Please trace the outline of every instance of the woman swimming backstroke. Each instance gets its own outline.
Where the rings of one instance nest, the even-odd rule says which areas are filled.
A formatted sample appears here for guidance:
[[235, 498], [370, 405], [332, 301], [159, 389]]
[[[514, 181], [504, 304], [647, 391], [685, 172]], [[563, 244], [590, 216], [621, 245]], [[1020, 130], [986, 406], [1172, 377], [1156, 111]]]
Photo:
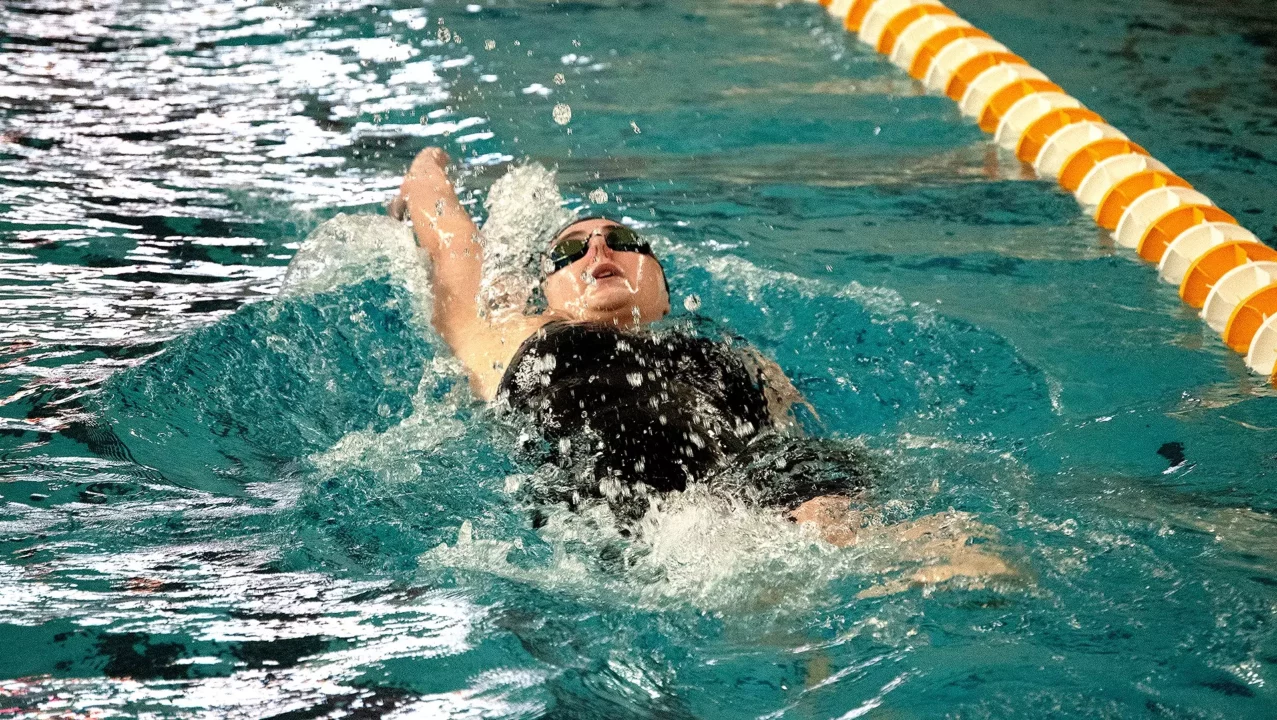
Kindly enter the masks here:
[[555, 247], [548, 250], [554, 266], [543, 282], [547, 311], [537, 314], [484, 312], [479, 301], [483, 256], [478, 230], [460, 202], [444, 170], [450, 158], [440, 148], [428, 148], [419, 153], [404, 178], [393, 212], [400, 214], [406, 210], [418, 240], [431, 256], [434, 299], [433, 325], [469, 373], [472, 388], [481, 399], [494, 400], [506, 369], [523, 342], [551, 322], [598, 323], [629, 331], [663, 318], [669, 312], [669, 298], [661, 268], [648, 247], [617, 246], [616, 230], [624, 230], [631, 241], [637, 239], [629, 229], [605, 218], [582, 220], [567, 227], [555, 239]]
[[853, 495], [868, 484], [863, 462], [844, 448], [831, 453], [818, 442], [795, 445], [780, 431], [793, 425], [790, 405], [799, 395], [776, 365], [748, 346], [673, 331], [655, 332], [648, 326], [670, 313], [670, 296], [664, 272], [650, 245], [630, 227], [603, 217], [574, 220], [555, 235], [543, 258], [545, 311], [528, 314], [517, 308], [487, 313], [480, 300], [483, 254], [479, 233], [445, 173], [448, 156], [439, 148], [426, 148], [414, 160], [391, 207], [392, 214], [410, 219], [418, 241], [431, 257], [434, 300], [433, 325], [468, 372], [471, 387], [480, 398], [531, 418], [545, 440], [551, 458], [583, 482], [566, 486], [557, 498], [575, 503], [588, 496], [607, 498], [622, 518], [635, 519], [648, 508], [650, 494], [683, 490], [689, 481], [730, 488], [759, 503], [788, 510], [794, 519], [825, 525], [842, 521]]

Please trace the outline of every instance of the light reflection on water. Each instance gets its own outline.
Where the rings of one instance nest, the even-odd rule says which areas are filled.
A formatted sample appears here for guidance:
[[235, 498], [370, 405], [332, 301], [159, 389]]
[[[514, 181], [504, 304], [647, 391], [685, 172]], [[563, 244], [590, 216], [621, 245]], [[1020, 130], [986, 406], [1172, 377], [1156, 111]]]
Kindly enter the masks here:
[[[12, 711], [36, 714], [64, 710], [98, 717], [172, 710], [193, 712], [192, 717], [249, 717], [326, 707], [331, 711], [369, 707], [449, 714], [463, 710], [511, 714], [521, 709], [505, 697], [542, 679], [534, 670], [476, 677], [469, 690], [415, 697], [360, 687], [358, 669], [372, 662], [392, 662], [398, 658], [427, 659], [465, 653], [474, 623], [483, 621], [484, 611], [455, 592], [404, 591], [384, 581], [347, 581], [316, 573], [279, 572], [271, 569], [272, 554], [207, 544], [109, 555], [73, 555], [73, 563], [57, 559], [18, 566], [0, 565], [0, 584], [23, 588], [23, 594], [0, 594], [0, 612], [11, 627], [48, 628], [84, 638], [74, 646], [96, 646], [106, 659], [108, 680], [30, 678], [0, 683], [0, 695]], [[176, 653], [182, 642], [196, 654]], [[31, 644], [49, 640], [35, 634]]]
[[329, 7], [212, 2], [91, 4], [29, 2], [9, 5], [3, 16], [5, 62], [0, 67], [0, 109], [7, 115], [0, 150], [0, 227], [4, 232], [5, 263], [0, 272], [0, 339], [94, 346], [162, 340], [225, 313], [245, 301], [273, 294], [298, 234], [313, 224], [312, 211], [382, 204], [396, 184], [393, 176], [359, 161], [406, 137], [435, 137], [478, 128], [486, 121], [435, 109], [449, 97], [443, 72], [466, 65], [473, 59], [420, 32], [425, 10], [407, 8], [376, 19], [376, 37], [340, 37], [343, 29], [374, 21], [372, 3], [351, 2]]
[[[874, 717], [875, 707], [901, 716], [1260, 717], [1273, 688], [1271, 454], [1257, 438], [1277, 424], [1261, 390], [1235, 383], [1170, 290], [1100, 240], [1069, 199], [1041, 185], [952, 110], [855, 45], [817, 8], [721, 3], [124, 2], [25, 0], [0, 9], [0, 564], [0, 635], [30, 652], [5, 657], [0, 709], [31, 717], [60, 713], [207, 717], [432, 715], [598, 717]], [[640, 582], [606, 565], [607, 538], [582, 515], [555, 535], [535, 532], [499, 489], [514, 470], [460, 391], [418, 380], [433, 348], [399, 321], [403, 297], [374, 282], [307, 303], [278, 295], [287, 263], [314, 225], [341, 210], [380, 211], [416, 148], [435, 142], [467, 162], [467, 201], [525, 152], [557, 167], [571, 193], [605, 192], [601, 208], [672, 237], [668, 258], [677, 284], [777, 357], [822, 408], [834, 434], [868, 434], [897, 472], [880, 491], [910, 515], [959, 509], [996, 528], [1023, 577], [1006, 586], [910, 591], [872, 602], [856, 592], [896, 576], [846, 553], [829, 562], [776, 517], [737, 517], [737, 532], [701, 504], [663, 521], [685, 526], [640, 560]], [[1158, 64], [1166, 43], [1202, 49], [1228, 40], [1136, 25], [1147, 0], [1120, 12], [1092, 1], [1059, 37], [1042, 38], [1025, 16], [1052, 17], [1048, 2], [959, 8], [1022, 20], [1003, 37], [1017, 49], [1100, 52], [1120, 99], [1087, 95], [1107, 115], [1167, 82]], [[1200, 118], [1178, 106], [1156, 143], [1192, 148]], [[1174, 167], [1230, 168], [1214, 151], [1172, 161]], [[1064, 84], [1081, 93], [1105, 71], [1086, 66]], [[1169, 468], [1159, 448], [1179, 442], [1188, 460]], [[1246, 127], [1262, 125], [1263, 110], [1241, 103]], [[551, 120], [557, 104], [572, 106], [567, 126]], [[1212, 63], [1207, 80], [1238, 79]], [[870, 559], [903, 565], [888, 547]], [[1232, 186], [1220, 200], [1256, 191]]]

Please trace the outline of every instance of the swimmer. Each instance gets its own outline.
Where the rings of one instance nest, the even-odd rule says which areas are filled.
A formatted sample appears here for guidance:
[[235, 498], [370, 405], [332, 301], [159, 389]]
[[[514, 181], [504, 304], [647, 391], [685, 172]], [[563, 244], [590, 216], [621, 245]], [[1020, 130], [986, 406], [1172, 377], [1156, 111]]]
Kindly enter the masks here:
[[[468, 372], [471, 388], [479, 398], [530, 417], [546, 440], [554, 460], [581, 481], [563, 486], [562, 498], [574, 503], [586, 497], [603, 497], [632, 520], [646, 510], [651, 494], [685, 489], [687, 482], [716, 479], [759, 502], [791, 510], [791, 518], [833, 526], [844, 515], [827, 509], [867, 486], [868, 472], [860, 457], [840, 457], [842, 472], [828, 473], [827, 483], [813, 478], [817, 472], [780, 474], [772, 457], [785, 457], [792, 466], [826, 464], [835, 454], [817, 444], [791, 450], [782, 431], [794, 426], [790, 405], [801, 397], [777, 366], [755, 350], [677, 332], [655, 332], [647, 327], [670, 313], [670, 297], [664, 272], [649, 243], [628, 226], [603, 217], [576, 220], [560, 230], [546, 249], [542, 289], [547, 309], [531, 315], [515, 308], [495, 313], [484, 313], [479, 301], [483, 254], [478, 232], [445, 173], [449, 158], [440, 148], [426, 148], [413, 161], [391, 206], [391, 214], [411, 221], [419, 244], [430, 254], [434, 297], [432, 324]], [[847, 542], [845, 529], [833, 528], [828, 539]]]
[[[883, 536], [884, 530], [903, 539], [932, 538], [936, 527], [953, 525], [937, 518], [883, 528], [855, 506], [872, 477], [865, 456], [845, 444], [796, 436], [791, 407], [802, 398], [777, 365], [745, 345], [649, 327], [671, 311], [667, 278], [649, 243], [630, 227], [603, 217], [577, 219], [558, 231], [545, 249], [542, 287], [546, 310], [531, 315], [516, 307], [488, 314], [480, 302], [483, 251], [478, 232], [445, 173], [449, 158], [440, 148], [426, 148], [413, 161], [389, 210], [394, 217], [411, 220], [419, 245], [430, 254], [434, 299], [432, 323], [467, 371], [473, 393], [501, 410], [519, 414], [537, 426], [550, 460], [562, 471], [540, 499], [575, 504], [589, 497], [606, 499], [620, 520], [638, 520], [661, 493], [683, 490], [690, 481], [784, 513], [792, 521], [813, 526], [825, 541], [840, 547]], [[970, 573], [962, 568], [970, 558], [955, 554], [921, 579], [986, 573], [989, 562]]]

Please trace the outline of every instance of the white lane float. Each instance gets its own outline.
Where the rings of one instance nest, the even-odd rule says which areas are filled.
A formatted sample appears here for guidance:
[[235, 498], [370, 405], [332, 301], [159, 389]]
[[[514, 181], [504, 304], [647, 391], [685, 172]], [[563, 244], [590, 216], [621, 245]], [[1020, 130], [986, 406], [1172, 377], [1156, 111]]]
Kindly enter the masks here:
[[1271, 377], [1277, 364], [1277, 253], [1189, 183], [1008, 48], [962, 18], [938, 0], [817, 0], [851, 32], [920, 82], [931, 92], [948, 96], [1002, 147], [1032, 166], [1039, 178], [1057, 180], [1101, 226], [1111, 231], [1118, 245], [1157, 265], [1160, 279], [1179, 286], [1180, 297], [1191, 306], [1202, 308], [1204, 321], [1233, 349], [1244, 354], [1249, 368]]

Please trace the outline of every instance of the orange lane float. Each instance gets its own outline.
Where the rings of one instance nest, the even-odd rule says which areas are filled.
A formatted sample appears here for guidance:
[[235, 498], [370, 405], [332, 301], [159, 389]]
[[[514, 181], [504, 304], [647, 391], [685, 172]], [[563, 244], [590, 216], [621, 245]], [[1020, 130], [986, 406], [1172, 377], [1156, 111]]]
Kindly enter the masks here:
[[1271, 377], [1277, 364], [1277, 253], [1178, 175], [1011, 50], [959, 16], [938, 0], [816, 0], [843, 23], [844, 27], [925, 86], [929, 92], [948, 96], [1003, 148], [1031, 166], [1039, 177], [1053, 180], [1076, 197], [1100, 226], [1112, 232], [1117, 246], [1132, 249], [1141, 258], [1157, 265], [1160, 279], [1179, 286], [1180, 298], [1197, 309], [1230, 348], [1245, 354], [1248, 367]]
[[1190, 266], [1181, 283], [1179, 293], [1184, 302], [1195, 308], [1203, 307], [1208, 296], [1214, 286], [1227, 272], [1245, 264], [1258, 261], [1277, 262], [1277, 251], [1263, 244], [1243, 241], [1230, 241], [1211, 249], [1201, 256]]
[[1149, 263], [1159, 263], [1172, 242], [1187, 230], [1195, 226], [1210, 222], [1236, 224], [1236, 220], [1228, 213], [1212, 205], [1187, 204], [1179, 206], [1166, 212], [1147, 226], [1136, 247], [1138, 254]]
[[989, 51], [974, 55], [960, 64], [950, 76], [944, 92], [948, 97], [956, 102], [960, 102], [973, 81], [984, 71], [999, 65], [1017, 65], [1029, 67], [1028, 62], [1011, 52], [1003, 51]]
[[[1036, 155], [1045, 139], [1040, 132], [1044, 118], [1057, 112], [1065, 112], [1084, 108], [1078, 100], [1063, 92], [1039, 92], [1025, 96], [1013, 104], [1007, 109], [994, 133], [996, 143], [1003, 148], [1020, 153], [1020, 149], [1030, 131], [1037, 128], [1033, 135], [1033, 141], [1037, 148], [1026, 161], [1031, 163], [1036, 159]], [[1025, 149], [1023, 155], [1029, 155], [1029, 151]]]
[[890, 19], [883, 28], [877, 43], [877, 51], [882, 54], [890, 56], [902, 32], [914, 21], [929, 16], [957, 16], [952, 10], [940, 5], [918, 5], [903, 11]]
[[[1017, 157], [1025, 162], [1035, 162], [1048, 139], [1065, 126], [1086, 121], [1102, 122], [1102, 118], [1097, 113], [1081, 106], [1054, 109], [1041, 115], [1025, 129], [1015, 149]], [[1050, 93], [1055, 96], [1063, 93]]]
[[[1234, 311], [1252, 297], [1274, 287], [1277, 282], [1277, 262], [1260, 260], [1246, 262], [1226, 272], [1214, 283], [1203, 305], [1202, 317], [1212, 329], [1224, 335], [1233, 319]], [[1251, 310], [1262, 311], [1268, 306], [1261, 300], [1252, 305]], [[1245, 329], [1239, 326], [1235, 331], [1239, 336]]]
[[1171, 173], [1158, 170], [1145, 170], [1131, 175], [1118, 182], [1105, 194], [1094, 215], [1097, 224], [1108, 230], [1115, 230], [1123, 214], [1131, 204], [1146, 193], [1165, 187], [1191, 187], [1187, 181]]
[[[983, 35], [982, 31], [975, 29], [966, 21], [954, 14], [928, 14], [900, 29], [890, 53], [886, 53], [893, 63], [912, 75], [914, 64], [925, 46], [929, 45], [948, 31], [966, 32]], [[888, 27], [884, 34], [893, 29]]]
[[1253, 339], [1261, 326], [1270, 318], [1277, 315], [1277, 285], [1268, 285], [1257, 290], [1237, 304], [1228, 319], [1223, 339], [1231, 348], [1240, 353], [1246, 353]]
[[910, 75], [916, 79], [923, 80], [926, 76], [937, 54], [955, 40], [972, 38], [991, 39], [989, 35], [983, 31], [968, 24], [967, 26], [950, 27], [939, 31], [922, 41], [912, 57], [901, 59], [909, 63], [907, 69]]
[[1060, 186], [1071, 192], [1076, 192], [1090, 173], [1102, 162], [1117, 157], [1131, 155], [1149, 156], [1148, 152], [1142, 147], [1126, 139], [1118, 138], [1109, 138], [1094, 142], [1081, 148], [1066, 160], [1062, 167], [1058, 180]]

